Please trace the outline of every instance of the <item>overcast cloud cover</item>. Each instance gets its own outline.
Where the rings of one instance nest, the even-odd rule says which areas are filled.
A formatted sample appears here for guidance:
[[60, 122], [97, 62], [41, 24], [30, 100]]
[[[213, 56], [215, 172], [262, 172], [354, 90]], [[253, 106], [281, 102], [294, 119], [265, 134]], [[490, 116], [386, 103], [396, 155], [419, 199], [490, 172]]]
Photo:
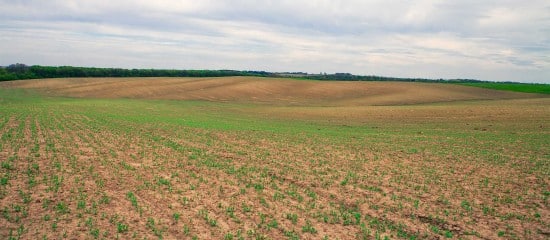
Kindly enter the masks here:
[[290, 0], [268, 1], [236, 0], [47, 0], [0, 0], [0, 66], [18, 62], [26, 64], [137, 68], [185, 69], [218, 69], [323, 72], [349, 72], [354, 74], [430, 78], [470, 78], [488, 80], [550, 83], [550, 0], [477, 0], [445, 1], [423, 0], [410, 1], [396, 0]]

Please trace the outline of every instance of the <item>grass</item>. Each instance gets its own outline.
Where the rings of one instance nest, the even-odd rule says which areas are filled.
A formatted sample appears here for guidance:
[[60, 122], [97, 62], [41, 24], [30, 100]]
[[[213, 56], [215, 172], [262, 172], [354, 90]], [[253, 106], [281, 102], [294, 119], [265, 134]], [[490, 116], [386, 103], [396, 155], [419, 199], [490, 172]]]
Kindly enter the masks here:
[[517, 92], [536, 93], [546, 94], [550, 94], [550, 84], [539, 84], [517, 83], [491, 83], [484, 82], [480, 83], [458, 83], [456, 84], [467, 86], [479, 87], [484, 88], [499, 90], [513, 91]]
[[[479, 101], [389, 107], [385, 106], [348, 108], [281, 106], [193, 101], [110, 99], [82, 99], [40, 96], [26, 91], [0, 89], [0, 211], [0, 237], [43, 238], [82, 238], [123, 238], [127, 239], [176, 238], [255, 239], [348, 238], [385, 239], [465, 238], [472, 234], [487, 238], [505, 237], [530, 239], [545, 238], [541, 230], [547, 226], [549, 196], [546, 181], [550, 175], [549, 136], [546, 123], [550, 113], [543, 109], [549, 105], [547, 99]], [[40, 214], [33, 214], [34, 209], [40, 209]]]

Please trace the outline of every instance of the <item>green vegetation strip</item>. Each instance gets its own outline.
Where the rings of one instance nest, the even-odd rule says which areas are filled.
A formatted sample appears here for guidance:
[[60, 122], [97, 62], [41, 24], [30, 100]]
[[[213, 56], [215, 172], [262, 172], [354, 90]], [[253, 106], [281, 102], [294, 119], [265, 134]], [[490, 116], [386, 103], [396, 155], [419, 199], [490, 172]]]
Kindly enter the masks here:
[[550, 84], [538, 84], [516, 83], [494, 83], [480, 82], [478, 83], [458, 83], [456, 84], [467, 86], [479, 87], [484, 88], [499, 90], [513, 91], [518, 92], [533, 93], [550, 94]]

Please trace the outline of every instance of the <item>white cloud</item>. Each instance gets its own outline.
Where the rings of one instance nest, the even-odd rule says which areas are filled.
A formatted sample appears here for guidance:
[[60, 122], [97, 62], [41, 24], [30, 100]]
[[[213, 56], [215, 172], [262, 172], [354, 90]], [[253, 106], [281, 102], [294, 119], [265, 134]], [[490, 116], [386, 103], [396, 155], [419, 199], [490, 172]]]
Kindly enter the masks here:
[[360, 0], [266, 1], [237, 0], [233, 1], [206, 1], [88, 0], [54, 0], [50, 1], [28, 0], [12, 1], [0, 0], [0, 65], [21, 62], [29, 64], [164, 68], [223, 68], [277, 71], [344, 72], [405, 77], [449, 78], [469, 78], [541, 82], [550, 82], [550, 3], [540, 0], [526, 1], [502, 0], [472, 1], [436, 1], [430, 0], [408, 1], [399, 0], [369, 1]]

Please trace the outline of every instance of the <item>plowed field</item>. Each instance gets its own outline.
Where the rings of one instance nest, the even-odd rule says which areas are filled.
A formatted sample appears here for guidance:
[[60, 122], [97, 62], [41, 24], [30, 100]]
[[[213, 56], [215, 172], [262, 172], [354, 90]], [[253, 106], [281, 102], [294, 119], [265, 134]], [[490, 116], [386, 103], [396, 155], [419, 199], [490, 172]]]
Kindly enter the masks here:
[[203, 100], [225, 102], [247, 102], [282, 105], [360, 106], [367, 105], [408, 105], [412, 104], [472, 100], [533, 98], [538, 95], [445, 84], [418, 83], [402, 82], [349, 82], [315, 81], [246, 77], [228, 77], [224, 78], [83, 78], [27, 80], [4, 83], [5, 86], [20, 88], [35, 89], [51, 94], [62, 96], [94, 98], [126, 98], [149, 99], [194, 100]]
[[66, 79], [30, 80], [0, 83], [0, 239], [47, 239], [336, 239], [548, 239], [550, 235], [550, 98], [544, 95], [515, 93], [441, 84], [373, 82], [327, 82], [253, 78], [174, 79], [148, 79]]

